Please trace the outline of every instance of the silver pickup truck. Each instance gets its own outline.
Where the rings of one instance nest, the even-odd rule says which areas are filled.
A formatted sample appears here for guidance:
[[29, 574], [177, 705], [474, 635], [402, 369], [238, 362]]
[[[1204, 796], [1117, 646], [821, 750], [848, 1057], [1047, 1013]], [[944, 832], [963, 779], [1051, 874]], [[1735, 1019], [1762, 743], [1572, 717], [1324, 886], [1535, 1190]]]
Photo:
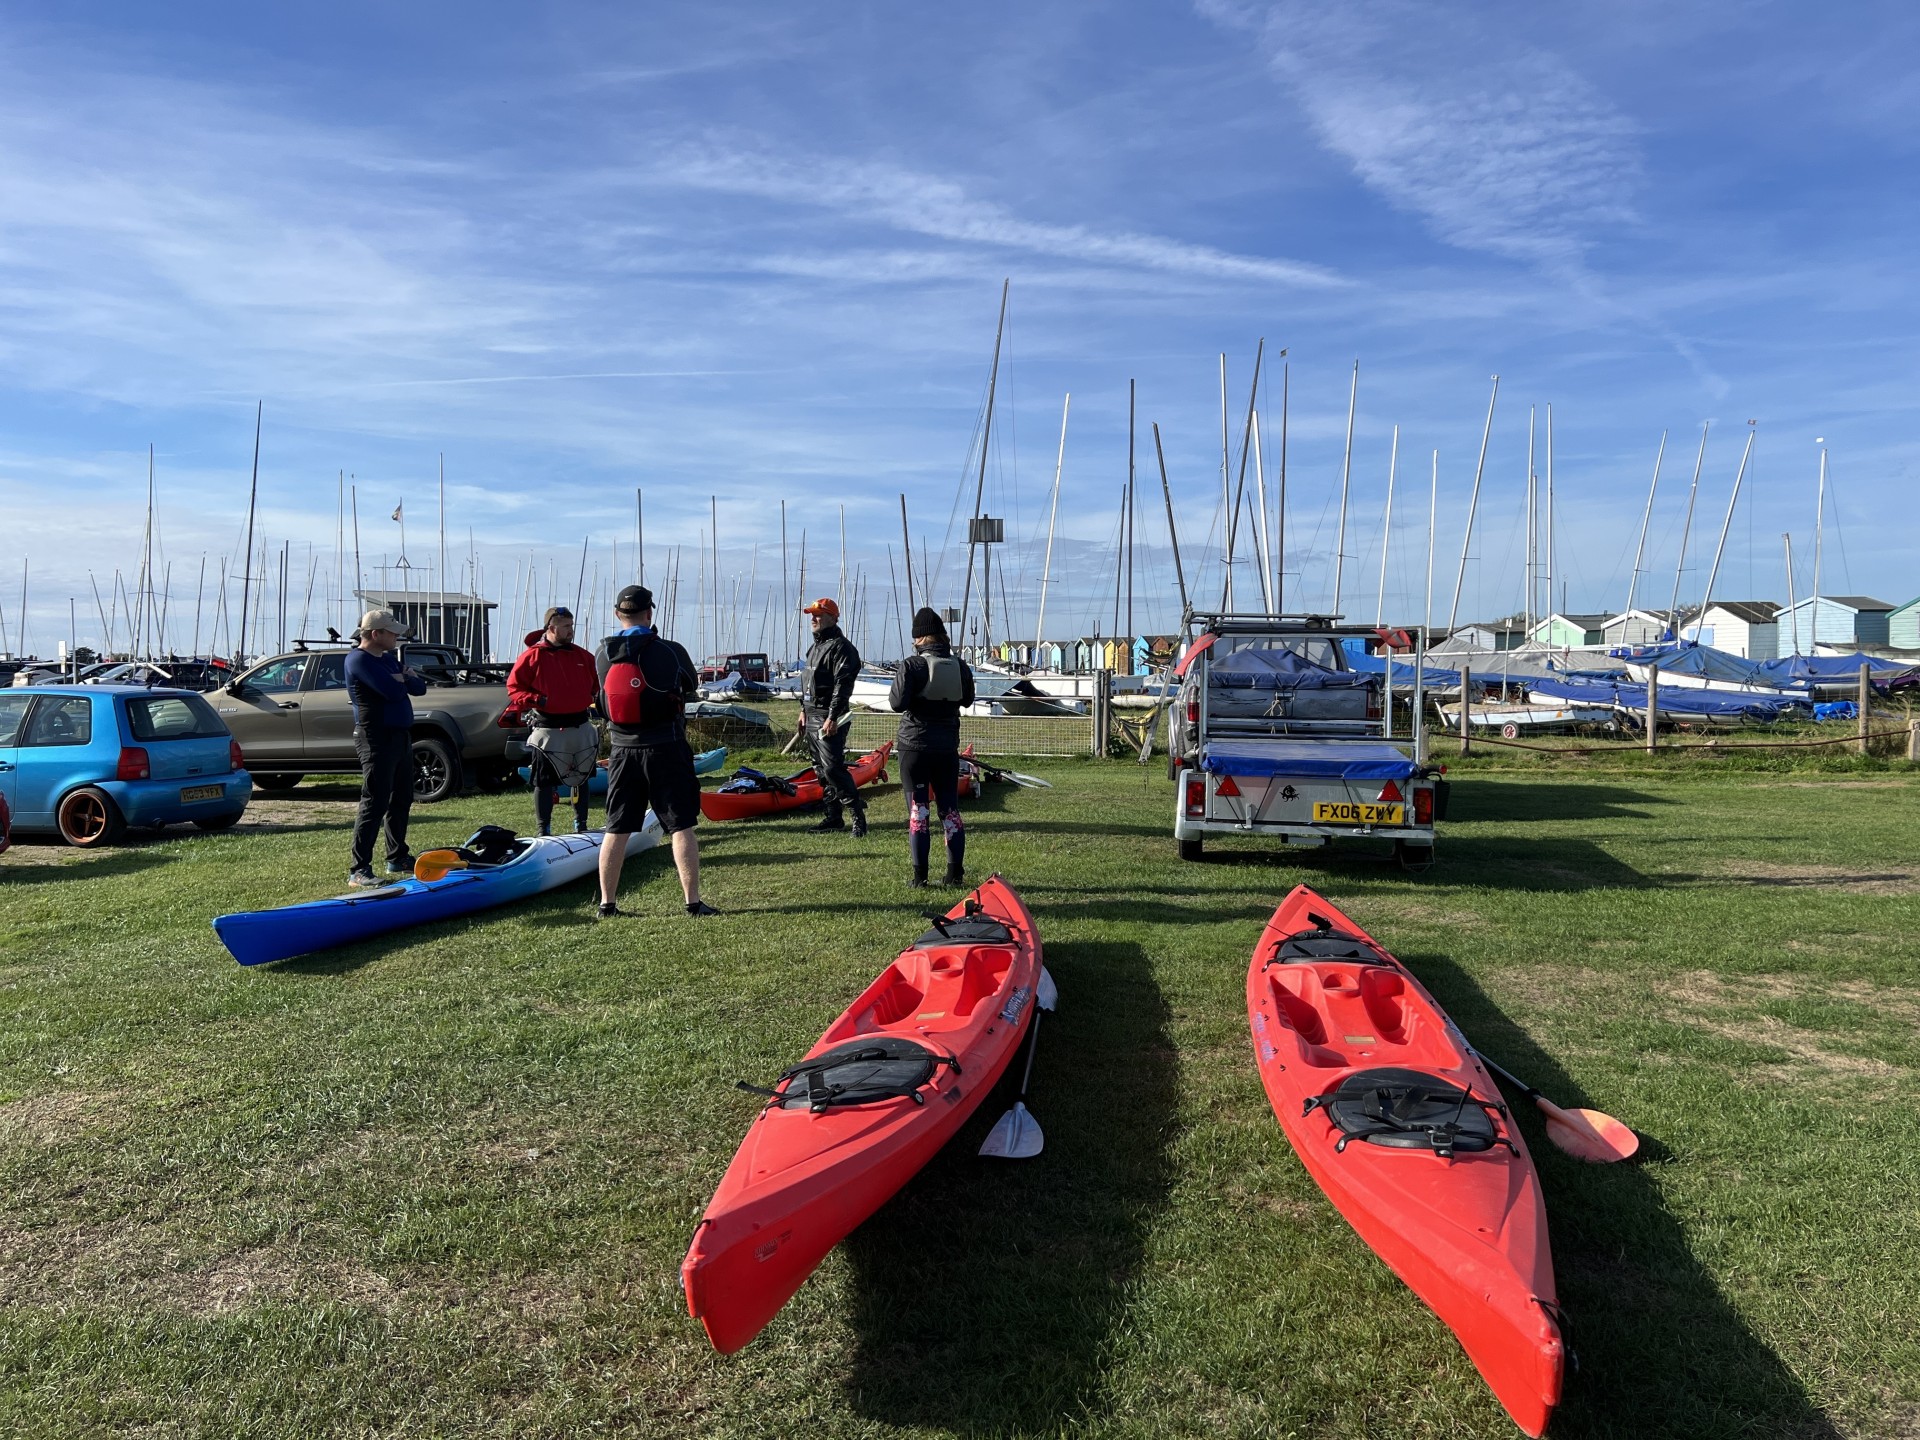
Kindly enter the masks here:
[[1190, 638], [1177, 671], [1182, 683], [1173, 710], [1169, 767], [1175, 781], [1174, 831], [1182, 859], [1199, 860], [1206, 835], [1264, 835], [1291, 845], [1323, 846], [1340, 837], [1389, 838], [1401, 863], [1414, 870], [1430, 864], [1445, 785], [1427, 762], [1419, 685], [1423, 667], [1416, 663], [1407, 735], [1396, 737], [1393, 689], [1386, 674], [1354, 670], [1341, 642], [1379, 633], [1367, 627], [1343, 626], [1330, 617], [1197, 614], [1189, 618]]
[[[308, 774], [358, 774], [359, 764], [353, 742], [354, 721], [345, 681], [345, 646], [295, 651], [263, 660], [208, 697], [239, 743], [256, 784], [264, 791], [289, 790]], [[488, 790], [504, 785], [525, 756], [526, 727], [502, 728], [498, 723], [508, 706], [504, 666], [471, 665], [452, 647], [412, 644], [402, 646], [402, 661], [428, 678], [428, 691], [414, 702], [415, 799], [430, 803], [458, 793], [468, 778]]]

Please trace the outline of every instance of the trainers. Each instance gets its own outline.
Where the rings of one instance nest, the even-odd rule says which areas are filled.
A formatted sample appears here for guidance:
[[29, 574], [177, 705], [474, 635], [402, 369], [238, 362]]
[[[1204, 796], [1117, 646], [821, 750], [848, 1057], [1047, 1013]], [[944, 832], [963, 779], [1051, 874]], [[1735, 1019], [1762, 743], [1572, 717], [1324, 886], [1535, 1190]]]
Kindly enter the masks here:
[[814, 826], [810, 827], [803, 833], [816, 834], [841, 832], [847, 828], [840, 816], [834, 815], [823, 819]]
[[597, 909], [596, 919], [602, 921], [619, 918], [627, 918], [630, 912], [623, 911], [618, 907], [617, 902], [599, 902]]
[[700, 917], [717, 915], [722, 912], [702, 901], [695, 901], [686, 904], [685, 913], [689, 916]]
[[416, 864], [416, 858], [409, 854], [398, 861], [388, 860], [387, 865], [387, 870], [390, 875], [412, 875]]
[[355, 888], [372, 888], [380, 886], [383, 882], [374, 876], [370, 868], [350, 871], [347, 884]]

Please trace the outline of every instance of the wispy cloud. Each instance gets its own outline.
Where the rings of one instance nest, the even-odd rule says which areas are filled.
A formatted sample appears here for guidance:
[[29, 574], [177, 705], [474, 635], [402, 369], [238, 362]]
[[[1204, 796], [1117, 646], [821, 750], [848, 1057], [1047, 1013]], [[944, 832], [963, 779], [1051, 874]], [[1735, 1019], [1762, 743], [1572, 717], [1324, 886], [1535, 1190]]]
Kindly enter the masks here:
[[973, 195], [959, 182], [892, 164], [786, 153], [736, 140], [710, 139], [667, 148], [655, 173], [661, 179], [697, 189], [816, 207], [937, 239], [983, 245], [1098, 264], [1128, 266], [1226, 280], [1322, 289], [1353, 283], [1326, 267], [1299, 261], [1244, 255], [1155, 235], [1035, 221], [1019, 217], [1003, 205]]

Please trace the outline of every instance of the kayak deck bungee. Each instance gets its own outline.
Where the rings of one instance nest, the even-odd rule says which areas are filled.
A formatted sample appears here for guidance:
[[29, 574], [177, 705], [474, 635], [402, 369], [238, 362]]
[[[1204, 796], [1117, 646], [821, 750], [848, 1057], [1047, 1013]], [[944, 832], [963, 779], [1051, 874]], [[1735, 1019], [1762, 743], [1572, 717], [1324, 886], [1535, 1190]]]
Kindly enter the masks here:
[[1247, 980], [1248, 1013], [1260, 1074], [1280, 1125], [1313, 1178], [1365, 1242], [1452, 1330], [1503, 1406], [1526, 1434], [1540, 1436], [1560, 1396], [1564, 1355], [1544, 1204], [1531, 1157], [1491, 1078], [1457, 1029], [1411, 973], [1363, 930], [1313, 891], [1301, 885], [1278, 906], [1255, 949]]
[[[370, 938], [414, 925], [453, 918], [529, 897], [596, 873], [603, 831], [522, 839], [506, 861], [453, 870], [432, 882], [408, 877], [385, 886], [279, 908], [219, 916], [211, 922], [219, 938], [239, 964], [250, 966], [282, 960]], [[660, 843], [661, 833], [656, 818], [648, 812], [646, 828], [629, 836], [628, 855]]]
[[[723, 768], [730, 752], [725, 746], [695, 754], [694, 769], [697, 776], [712, 773]], [[607, 788], [607, 768], [604, 757], [598, 763], [594, 774], [588, 783], [588, 795], [603, 796]], [[532, 784], [531, 766], [520, 766], [517, 773], [523, 782]], [[571, 798], [571, 788], [563, 785], [556, 788], [557, 797], [564, 799]]]
[[900, 954], [779, 1081], [750, 1127], [695, 1231], [680, 1274], [688, 1306], [720, 1353], [733, 1353], [755, 1338], [833, 1247], [905, 1184], [959, 1129], [1001, 1078], [1032, 1021], [1042, 968], [1042, 947], [1029, 912], [1011, 887], [994, 875]]
[[[713, 822], [750, 818], [807, 807], [823, 800], [824, 789], [813, 767], [783, 779], [752, 772], [728, 784], [740, 784], [742, 778], [752, 782], [751, 788], [703, 790], [700, 800], [703, 818]], [[891, 739], [876, 749], [848, 762], [848, 769], [857, 788], [886, 781], [886, 764], [894, 746]]]

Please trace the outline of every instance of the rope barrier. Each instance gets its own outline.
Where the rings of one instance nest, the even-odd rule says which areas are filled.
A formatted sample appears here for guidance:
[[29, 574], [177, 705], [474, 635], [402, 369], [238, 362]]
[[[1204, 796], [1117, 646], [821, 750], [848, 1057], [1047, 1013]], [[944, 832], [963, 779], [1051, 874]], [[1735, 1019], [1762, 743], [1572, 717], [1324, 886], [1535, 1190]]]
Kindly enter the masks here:
[[[1856, 744], [1863, 738], [1870, 740], [1895, 737], [1906, 738], [1910, 731], [1904, 729], [1870, 732], [1864, 738], [1857, 733], [1822, 739], [1763, 742], [1751, 741], [1711, 741], [1695, 744], [1667, 744], [1656, 748], [1670, 751], [1712, 750], [1717, 751], [1744, 748], [1780, 749]], [[1632, 752], [1646, 753], [1645, 742], [1623, 742], [1613, 745], [1574, 747], [1547, 746], [1512, 740], [1476, 735], [1470, 740], [1473, 746], [1490, 745], [1564, 756]]]

